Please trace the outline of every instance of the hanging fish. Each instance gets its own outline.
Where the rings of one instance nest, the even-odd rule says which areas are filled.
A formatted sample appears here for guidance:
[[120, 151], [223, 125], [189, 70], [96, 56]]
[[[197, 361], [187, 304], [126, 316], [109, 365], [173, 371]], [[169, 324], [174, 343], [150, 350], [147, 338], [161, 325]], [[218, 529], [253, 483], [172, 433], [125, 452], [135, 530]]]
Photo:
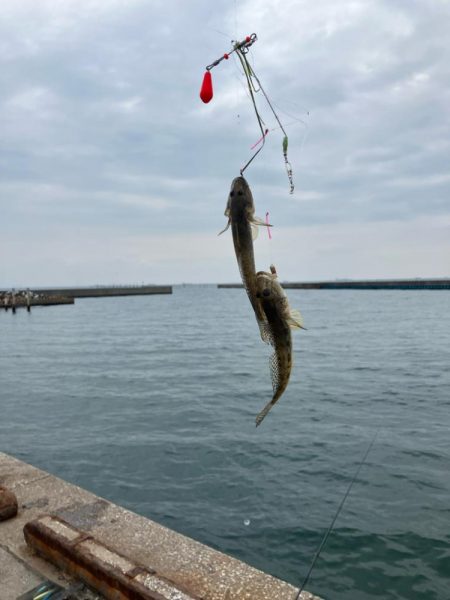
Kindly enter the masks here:
[[233, 179], [225, 212], [228, 222], [225, 228], [219, 235], [225, 231], [231, 226], [234, 247], [241, 278], [252, 306], [262, 335], [266, 320], [261, 304], [256, 297], [255, 262], [254, 258], [253, 241], [258, 235], [258, 226], [272, 226], [256, 216], [252, 193], [246, 179], [241, 176]]
[[271, 400], [256, 417], [256, 427], [260, 424], [267, 414], [284, 392], [288, 384], [292, 367], [292, 343], [291, 328], [303, 328], [303, 320], [299, 311], [290, 309], [287, 297], [282, 287], [278, 281], [275, 267], [271, 265], [271, 273], [261, 271], [256, 274], [256, 297], [261, 306], [265, 322], [262, 333], [263, 340], [272, 345], [274, 352], [270, 359], [270, 370], [273, 389], [273, 396]]

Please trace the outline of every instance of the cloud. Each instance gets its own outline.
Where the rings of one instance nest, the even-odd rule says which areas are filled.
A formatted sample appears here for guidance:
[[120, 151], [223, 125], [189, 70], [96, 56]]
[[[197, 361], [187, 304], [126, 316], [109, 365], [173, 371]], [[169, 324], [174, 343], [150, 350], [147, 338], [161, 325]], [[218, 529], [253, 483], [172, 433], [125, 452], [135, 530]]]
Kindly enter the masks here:
[[[203, 250], [214, 257], [215, 232], [220, 228], [230, 182], [250, 156], [259, 131], [237, 62], [225, 61], [212, 71], [216, 96], [208, 106], [197, 98], [204, 67], [230, 48], [230, 39], [256, 31], [259, 37], [251, 53], [252, 65], [288, 128], [290, 159], [294, 169], [296, 195], [289, 196], [281, 148], [282, 135], [259, 93], [258, 103], [270, 130], [264, 149], [246, 172], [260, 215], [267, 210], [285, 234], [294, 225], [314, 233], [310, 240], [331, 236], [360, 255], [365, 241], [358, 232], [388, 223], [387, 231], [401, 231], [402, 247], [390, 246], [398, 258], [397, 275], [411, 274], [415, 226], [426, 235], [428, 223], [448, 219], [450, 135], [450, 46], [447, 29], [450, 7], [449, 3], [361, 1], [272, 1], [210, 4], [204, 0], [186, 6], [177, 0], [167, 2], [68, 0], [60, 3], [4, 0], [0, 7], [0, 59], [3, 83], [0, 89], [0, 235], [35, 244], [36, 256], [67, 253], [63, 240], [75, 238], [80, 229], [99, 239], [115, 237], [123, 271], [116, 274], [120, 281], [143, 270], [128, 249], [135, 239], [146, 256], [144, 237], [164, 236], [172, 242], [151, 248], [161, 257], [154, 264], [165, 264], [166, 280], [182, 281], [182, 273], [197, 272], [199, 279], [217, 280], [217, 265], [206, 259], [195, 271], [191, 261], [202, 262], [192, 242], [185, 247], [186, 235], [209, 244]], [[437, 256], [446, 248], [430, 233], [430, 246], [423, 256], [434, 257], [427, 267], [422, 260], [415, 263], [423, 276], [436, 272]], [[86, 255], [84, 263], [78, 256], [71, 278], [102, 280], [102, 270], [95, 271]], [[8, 271], [0, 271], [0, 279], [23, 279], [31, 272], [23, 261], [12, 257]], [[382, 276], [374, 243], [365, 276]], [[324, 272], [320, 254], [311, 254], [309, 277]], [[62, 278], [57, 261], [45, 274], [45, 285]], [[295, 236], [287, 239], [300, 253], [301, 244]], [[40, 234], [46, 229], [52, 233], [51, 240]], [[222, 262], [220, 272], [232, 275]], [[336, 235], [345, 229], [349, 240]], [[56, 239], [63, 245], [56, 251]]]
[[[1, 256], [15, 256], [15, 261], [4, 260], [2, 267], [4, 279], [8, 286], [85, 285], [103, 283], [194, 283], [204, 281], [219, 283], [239, 281], [239, 273], [229, 231], [218, 237], [216, 233], [185, 232], [169, 233], [156, 230], [128, 234], [116, 223], [114, 228], [84, 227], [69, 231], [60, 231], [56, 228], [37, 230], [31, 238], [11, 234], [1, 237], [0, 248]], [[450, 217], [427, 217], [401, 222], [396, 220], [367, 222], [356, 225], [343, 223], [284, 227], [274, 226], [272, 241], [263, 230], [255, 243], [256, 269], [268, 270], [270, 264], [275, 263], [281, 281], [314, 281], [341, 278], [353, 278], [450, 277]]]

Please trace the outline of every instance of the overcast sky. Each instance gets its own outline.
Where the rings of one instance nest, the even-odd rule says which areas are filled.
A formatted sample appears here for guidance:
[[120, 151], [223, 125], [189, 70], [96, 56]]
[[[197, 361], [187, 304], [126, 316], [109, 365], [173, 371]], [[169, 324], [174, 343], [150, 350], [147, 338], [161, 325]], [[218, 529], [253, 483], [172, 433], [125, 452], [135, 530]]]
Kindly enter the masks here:
[[[272, 241], [263, 230], [254, 245], [259, 270], [275, 262], [280, 278], [291, 281], [346, 278], [450, 276], [450, 2], [437, 0], [335, 1], [198, 0], [1, 0], [0, 11], [0, 287], [145, 282], [165, 283], [238, 281], [239, 277], [230, 232], [216, 236], [226, 223], [223, 214], [231, 182], [251, 154], [250, 146], [259, 139], [259, 131], [236, 60], [224, 61], [212, 71], [215, 95], [210, 105], [200, 102], [199, 91], [205, 66], [231, 48], [231, 41], [256, 31], [258, 39], [249, 55], [255, 70], [287, 128], [296, 189], [291, 197], [283, 163], [281, 131], [270, 131], [265, 147], [245, 173], [255, 199], [256, 213], [263, 217], [268, 210], [274, 227]], [[259, 107], [269, 129], [276, 125], [259, 93]]]

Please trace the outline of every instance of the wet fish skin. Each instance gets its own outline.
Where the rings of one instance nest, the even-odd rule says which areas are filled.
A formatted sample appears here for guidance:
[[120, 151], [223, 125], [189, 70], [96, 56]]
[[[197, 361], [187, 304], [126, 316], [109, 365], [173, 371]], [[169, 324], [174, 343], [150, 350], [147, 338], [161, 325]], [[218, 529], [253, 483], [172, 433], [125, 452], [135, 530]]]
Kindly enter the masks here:
[[231, 226], [234, 247], [241, 278], [252, 306], [261, 332], [266, 320], [262, 308], [256, 297], [255, 263], [253, 245], [253, 240], [257, 233], [257, 227], [261, 225], [268, 226], [265, 222], [255, 216], [255, 208], [251, 190], [244, 177], [240, 176], [233, 179], [224, 216], [228, 217], [228, 223], [224, 231]]
[[258, 426], [282, 395], [287, 387], [290, 378], [292, 367], [292, 341], [291, 328], [303, 328], [302, 318], [298, 311], [291, 311], [287, 297], [277, 278], [275, 268], [271, 266], [272, 273], [261, 271], [256, 274], [256, 297], [261, 306], [267, 323], [264, 328], [263, 339], [274, 347], [274, 352], [270, 360], [270, 367], [273, 390], [273, 397], [256, 418], [256, 426]]

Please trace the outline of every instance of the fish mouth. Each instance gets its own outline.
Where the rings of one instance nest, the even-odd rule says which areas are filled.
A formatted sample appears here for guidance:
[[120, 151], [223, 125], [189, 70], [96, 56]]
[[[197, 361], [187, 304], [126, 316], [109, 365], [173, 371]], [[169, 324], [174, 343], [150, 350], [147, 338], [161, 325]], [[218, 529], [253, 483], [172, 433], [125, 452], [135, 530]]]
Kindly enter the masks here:
[[260, 292], [261, 291], [256, 292], [256, 296], [257, 298], [266, 297], [266, 298], [270, 296], [271, 292], [269, 288], [265, 288]]
[[243, 176], [237, 176], [232, 182], [231, 188], [232, 190], [234, 186], [240, 184], [244, 186], [248, 187], [248, 184], [246, 180]]
[[267, 272], [263, 271], [256, 272], [255, 280], [256, 286], [256, 290], [255, 294], [258, 299], [264, 298], [268, 298], [270, 295], [271, 280], [271, 276]]
[[248, 194], [250, 190], [249, 186], [246, 180], [243, 176], [239, 176], [234, 179], [231, 186], [230, 193], [230, 197], [239, 196], [243, 196]]

